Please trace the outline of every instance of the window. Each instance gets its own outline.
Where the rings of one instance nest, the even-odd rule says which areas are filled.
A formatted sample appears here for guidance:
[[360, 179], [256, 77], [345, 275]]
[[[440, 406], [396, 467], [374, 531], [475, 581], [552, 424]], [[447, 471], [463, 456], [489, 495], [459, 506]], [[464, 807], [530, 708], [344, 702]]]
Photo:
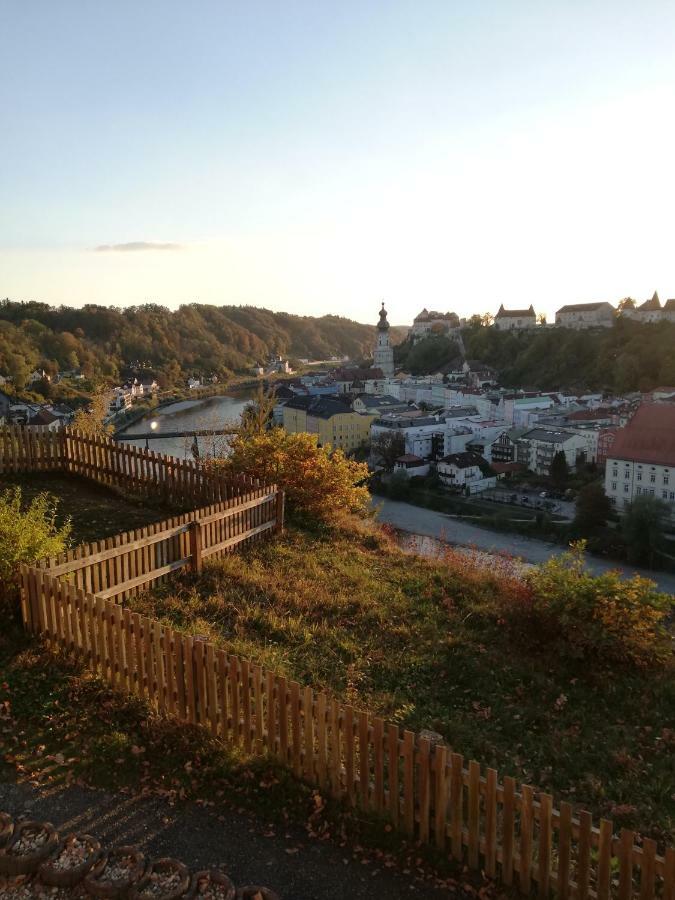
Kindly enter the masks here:
[[629, 486], [628, 484], [624, 484], [624, 493], [629, 493]]
[[612, 476], [616, 478], [618, 475], [618, 470], [617, 468], [613, 468], [612, 472]]
[[612, 492], [617, 490], [617, 482], [612, 482], [611, 485]]
[[637, 487], [636, 491], [636, 495], [640, 495], [642, 493], [642, 489], [641, 487]]
[[670, 491], [669, 495], [669, 499], [672, 501], [675, 500], [675, 491]]
[[669, 483], [669, 476], [668, 474], [664, 474], [663, 477], [663, 483], [664, 485], [668, 485]]
[[668, 499], [668, 491], [666, 490], [662, 490], [662, 498], [666, 500]]
[[656, 479], [656, 476], [653, 472], [650, 476], [650, 479], [651, 483], [655, 483]]
[[642, 479], [642, 474], [643, 473], [639, 472], [637, 474], [637, 481], [641, 481]]
[[627, 479], [631, 478], [630, 477], [630, 471], [627, 469], [626, 469], [624, 474], [624, 478]]

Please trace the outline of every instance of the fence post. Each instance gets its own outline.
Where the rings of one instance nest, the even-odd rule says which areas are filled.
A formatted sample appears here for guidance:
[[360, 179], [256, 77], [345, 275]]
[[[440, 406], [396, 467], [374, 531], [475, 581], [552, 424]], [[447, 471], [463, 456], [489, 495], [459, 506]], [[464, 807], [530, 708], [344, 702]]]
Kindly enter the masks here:
[[275, 532], [279, 534], [283, 533], [284, 527], [285, 496], [284, 491], [277, 487], [276, 502], [276, 517]]
[[201, 525], [198, 520], [194, 520], [189, 523], [189, 534], [190, 554], [192, 558], [192, 570], [196, 573], [200, 573], [202, 569], [202, 542]]

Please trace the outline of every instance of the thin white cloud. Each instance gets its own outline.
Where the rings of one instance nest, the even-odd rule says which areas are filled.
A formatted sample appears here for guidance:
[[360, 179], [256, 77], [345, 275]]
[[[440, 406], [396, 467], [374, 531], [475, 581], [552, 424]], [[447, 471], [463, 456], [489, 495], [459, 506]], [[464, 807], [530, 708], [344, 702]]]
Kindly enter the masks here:
[[131, 242], [115, 244], [103, 244], [96, 247], [94, 252], [134, 252], [160, 250], [165, 251], [174, 251], [183, 249], [182, 245], [175, 243], [152, 242], [142, 241]]

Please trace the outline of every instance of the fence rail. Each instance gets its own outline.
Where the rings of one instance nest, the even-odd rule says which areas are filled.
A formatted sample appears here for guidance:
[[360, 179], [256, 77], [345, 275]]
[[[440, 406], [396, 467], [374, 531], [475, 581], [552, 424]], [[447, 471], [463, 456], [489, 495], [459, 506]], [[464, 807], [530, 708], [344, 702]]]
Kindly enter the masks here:
[[133, 446], [118, 443], [109, 436], [87, 434], [69, 427], [51, 432], [47, 427], [6, 426], [0, 430], [0, 474], [40, 471], [63, 471], [82, 476], [111, 488], [172, 504], [192, 506], [222, 501], [243, 495], [262, 486], [258, 481], [244, 476], [226, 476], [207, 470], [193, 460], [182, 460]]
[[[107, 598], [107, 581], [99, 583], [99, 593], [70, 579], [88, 570], [83, 559], [41, 567], [22, 567], [22, 607], [27, 625], [62, 647], [79, 654], [90, 667], [113, 686], [147, 700], [161, 712], [208, 729], [212, 735], [251, 754], [272, 754], [297, 776], [346, 801], [387, 818], [395, 827], [424, 844], [431, 845], [529, 895], [535, 887], [542, 898], [554, 891], [562, 898], [675, 900], [675, 848], [658, 855], [656, 842], [625, 829], [615, 838], [611, 821], [602, 818], [596, 828], [588, 811], [574, 815], [571, 804], [563, 802], [557, 810], [550, 795], [497, 774], [447, 747], [405, 730], [253, 664], [196, 637], [176, 632]], [[153, 536], [149, 546], [185, 537], [193, 523], [179, 523]], [[232, 509], [207, 513], [201, 521], [200, 531], [231, 518]], [[94, 565], [99, 566], [120, 558], [105, 548]], [[131, 540], [117, 549], [134, 554], [143, 549]], [[185, 544], [177, 561], [182, 566], [190, 561]], [[210, 548], [220, 553], [218, 537]]]

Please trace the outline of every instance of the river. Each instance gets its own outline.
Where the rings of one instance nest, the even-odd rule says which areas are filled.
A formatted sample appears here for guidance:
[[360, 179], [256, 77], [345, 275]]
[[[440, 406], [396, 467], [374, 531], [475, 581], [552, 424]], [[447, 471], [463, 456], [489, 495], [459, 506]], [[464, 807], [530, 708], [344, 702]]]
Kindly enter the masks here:
[[[249, 400], [245, 395], [236, 397], [221, 395], [202, 399], [180, 401], [152, 411], [122, 431], [124, 435], [147, 434], [151, 432], [151, 422], [156, 421], [157, 427], [152, 437], [148, 439], [148, 447], [157, 452], [181, 458], [192, 458], [191, 446], [193, 438], [169, 438], [161, 436], [163, 432], [193, 431], [213, 429], [222, 429], [239, 422], [242, 413]], [[212, 452], [214, 440], [220, 446], [225, 439], [222, 435], [212, 438], [198, 437], [199, 448], [202, 453]], [[145, 448], [146, 442], [145, 437], [134, 440], [126, 440], [123, 442]]]

